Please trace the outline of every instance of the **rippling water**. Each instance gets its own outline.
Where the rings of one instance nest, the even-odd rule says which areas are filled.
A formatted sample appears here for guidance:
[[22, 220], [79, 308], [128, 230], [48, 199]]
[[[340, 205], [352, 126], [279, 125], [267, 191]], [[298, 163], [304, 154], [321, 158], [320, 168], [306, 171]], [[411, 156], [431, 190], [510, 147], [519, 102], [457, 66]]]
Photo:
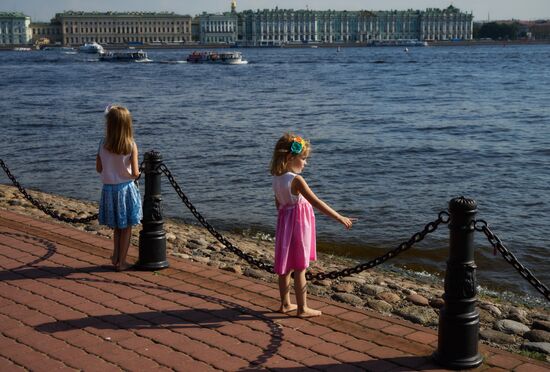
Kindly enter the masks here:
[[[94, 166], [95, 153], [103, 131], [103, 109], [111, 101], [128, 105], [134, 116], [139, 151], [158, 150], [197, 209], [218, 228], [274, 233], [275, 211], [268, 170], [272, 148], [279, 135], [291, 129], [311, 140], [314, 149], [304, 176], [314, 191], [337, 210], [360, 219], [348, 233], [331, 220], [318, 215], [318, 239], [323, 250], [368, 261], [394, 247], [435, 219], [452, 197], [464, 195], [478, 200], [478, 218], [486, 219], [511, 251], [544, 282], [550, 286], [549, 249], [550, 204], [548, 200], [550, 143], [548, 98], [550, 93], [549, 46], [501, 46], [413, 48], [407, 53], [400, 48], [294, 49], [243, 49], [248, 65], [233, 66], [181, 64], [190, 50], [149, 50], [150, 64], [117, 64], [97, 62], [93, 56], [35, 52], [0, 52], [1, 155], [24, 185], [81, 199], [97, 200], [101, 188]], [[480, 234], [475, 236], [479, 282], [485, 287], [523, 292], [540, 297], [500, 256], [494, 257], [486, 239]], [[393, 262], [415, 270], [441, 273], [446, 266], [448, 230], [445, 226]], [[192, 217], [165, 182], [165, 209], [168, 214], [192, 222]]]

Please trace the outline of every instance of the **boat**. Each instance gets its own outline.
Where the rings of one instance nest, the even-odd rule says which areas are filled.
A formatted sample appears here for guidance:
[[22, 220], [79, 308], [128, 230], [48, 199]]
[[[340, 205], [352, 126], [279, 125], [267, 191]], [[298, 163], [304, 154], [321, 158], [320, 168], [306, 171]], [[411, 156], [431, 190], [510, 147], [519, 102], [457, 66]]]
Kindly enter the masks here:
[[424, 46], [428, 46], [428, 43], [426, 41], [422, 41], [414, 39], [391, 39], [387, 40], [374, 40], [368, 45], [373, 46], [396, 46], [409, 47]]
[[139, 50], [138, 51], [132, 50], [127, 51], [119, 52], [105, 52], [99, 55], [99, 61], [118, 62], [151, 62], [147, 55], [145, 51]]
[[14, 51], [18, 51], [23, 52], [31, 51], [32, 49], [29, 47], [17, 47], [13, 48]]
[[211, 51], [203, 51], [201, 52], [195, 51], [189, 55], [186, 60], [189, 63], [206, 63], [229, 64], [247, 64], [248, 62], [242, 59], [242, 53], [234, 51], [224, 52], [219, 53]]
[[74, 48], [70, 47], [50, 46], [43, 46], [39, 49], [43, 51], [56, 52], [67, 54], [76, 54], [76, 50]]
[[105, 52], [102, 46], [95, 42], [91, 42], [93, 43], [86, 43], [83, 45], [79, 47], [79, 51], [83, 53], [96, 53], [101, 54]]

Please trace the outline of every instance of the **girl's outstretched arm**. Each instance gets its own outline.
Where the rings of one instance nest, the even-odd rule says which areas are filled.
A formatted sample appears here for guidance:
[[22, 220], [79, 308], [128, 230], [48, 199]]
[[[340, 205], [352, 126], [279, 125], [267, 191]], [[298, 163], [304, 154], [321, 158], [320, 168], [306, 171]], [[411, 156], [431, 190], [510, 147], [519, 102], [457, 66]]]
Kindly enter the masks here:
[[297, 175], [292, 182], [291, 188], [292, 194], [302, 194], [306, 200], [310, 202], [312, 206], [316, 208], [326, 215], [333, 218], [344, 225], [348, 229], [352, 228], [353, 223], [351, 219], [347, 217], [341, 215], [320, 199], [317, 197], [309, 187], [306, 181], [299, 175]]

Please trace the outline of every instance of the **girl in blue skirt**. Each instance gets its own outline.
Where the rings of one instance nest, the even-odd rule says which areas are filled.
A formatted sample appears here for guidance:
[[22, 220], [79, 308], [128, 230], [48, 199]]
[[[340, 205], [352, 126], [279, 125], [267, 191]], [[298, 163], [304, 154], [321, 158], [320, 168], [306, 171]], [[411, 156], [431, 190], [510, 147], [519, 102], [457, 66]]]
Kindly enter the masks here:
[[122, 106], [112, 105], [105, 110], [106, 121], [105, 132], [105, 137], [100, 143], [96, 160], [96, 170], [100, 174], [103, 185], [99, 207], [99, 223], [114, 228], [114, 248], [111, 260], [116, 270], [121, 271], [128, 268], [126, 258], [130, 242], [132, 226], [138, 224], [142, 217], [141, 197], [139, 191], [134, 181], [139, 176], [138, 155], [138, 149], [133, 137], [132, 118], [129, 110]]

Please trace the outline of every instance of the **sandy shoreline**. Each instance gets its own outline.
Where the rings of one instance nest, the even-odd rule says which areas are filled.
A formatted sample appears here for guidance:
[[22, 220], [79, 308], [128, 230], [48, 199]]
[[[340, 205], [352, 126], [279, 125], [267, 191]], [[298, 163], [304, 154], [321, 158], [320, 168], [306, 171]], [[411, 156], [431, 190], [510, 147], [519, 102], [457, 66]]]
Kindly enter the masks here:
[[[404, 319], [436, 329], [438, 323], [439, 309], [443, 304], [442, 296], [443, 292], [442, 284], [382, 268], [368, 270], [352, 276], [334, 280], [313, 281], [309, 287], [309, 293], [343, 302], [361, 308], [367, 308], [385, 315]], [[542, 360], [550, 361], [550, 308], [546, 306], [528, 306], [520, 304], [512, 304], [495, 296], [480, 294], [478, 298], [482, 342], [514, 352], [523, 353]], [[204, 228], [171, 219], [165, 219], [168, 255], [173, 255], [222, 269], [276, 283], [276, 276], [256, 269], [226, 249]], [[58, 213], [67, 217], [84, 217], [97, 213], [97, 204], [34, 191], [28, 192]], [[54, 220], [36, 208], [14, 187], [0, 184], [0, 208], [50, 221]], [[222, 232], [235, 246], [266, 263], [273, 264], [273, 242], [269, 239]], [[357, 265], [358, 261], [320, 253], [319, 258], [310, 268], [311, 272], [327, 272]], [[113, 235], [111, 230], [94, 221], [89, 224], [73, 224], [76, 228], [109, 238]], [[132, 244], [137, 247], [140, 227], [133, 229]]]

